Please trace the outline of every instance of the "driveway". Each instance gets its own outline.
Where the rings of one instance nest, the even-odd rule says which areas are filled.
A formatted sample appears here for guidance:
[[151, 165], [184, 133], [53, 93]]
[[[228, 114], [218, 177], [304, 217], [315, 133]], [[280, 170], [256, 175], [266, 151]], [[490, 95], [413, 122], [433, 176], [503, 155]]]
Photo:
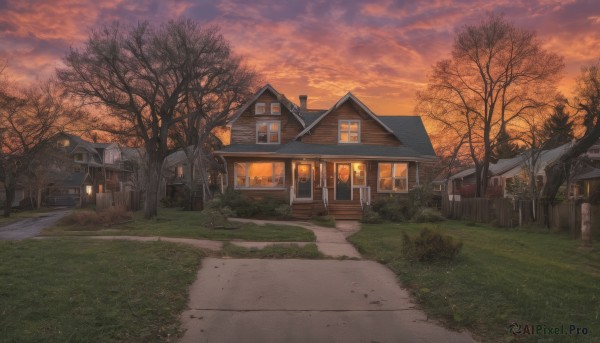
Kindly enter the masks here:
[[189, 309], [183, 313], [181, 318], [186, 332], [180, 342], [396, 342], [475, 342], [468, 333], [452, 332], [433, 322], [427, 320], [426, 315], [411, 303], [408, 292], [399, 286], [395, 275], [385, 267], [373, 261], [331, 260], [291, 260], [229, 259], [206, 258], [190, 291]]
[[1, 227], [0, 228], [0, 240], [21, 240], [37, 236], [44, 228], [52, 226], [59, 220], [72, 210], [60, 210], [62, 211], [49, 212], [34, 218], [29, 218]]

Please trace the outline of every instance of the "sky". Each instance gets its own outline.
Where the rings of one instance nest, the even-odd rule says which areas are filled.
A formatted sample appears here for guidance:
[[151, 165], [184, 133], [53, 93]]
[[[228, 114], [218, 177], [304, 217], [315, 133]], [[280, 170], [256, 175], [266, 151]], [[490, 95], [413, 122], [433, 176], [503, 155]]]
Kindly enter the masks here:
[[575, 79], [581, 67], [600, 59], [600, 0], [546, 0], [398, 1], [386, 0], [364, 1], [259, 0], [245, 1], [224, 0], [176, 1], [154, 0], [134, 1], [116, 0], [86, 1], [64, 0], [0, 0], [0, 58], [8, 63], [5, 73], [23, 85], [33, 84], [52, 76], [70, 47], [81, 47], [91, 31], [116, 21], [132, 25], [140, 21], [161, 22], [183, 16], [196, 20], [202, 25], [218, 25], [236, 53], [244, 56], [247, 62], [261, 74], [263, 80], [297, 103], [299, 94], [308, 94], [308, 108], [328, 108], [350, 90], [376, 113], [382, 115], [414, 115], [415, 93], [426, 86], [429, 72], [436, 61], [449, 56], [456, 30], [468, 24], [477, 24], [490, 12], [500, 13], [516, 25], [536, 32], [544, 48], [564, 55], [566, 68], [558, 88], [567, 95], [571, 94]]

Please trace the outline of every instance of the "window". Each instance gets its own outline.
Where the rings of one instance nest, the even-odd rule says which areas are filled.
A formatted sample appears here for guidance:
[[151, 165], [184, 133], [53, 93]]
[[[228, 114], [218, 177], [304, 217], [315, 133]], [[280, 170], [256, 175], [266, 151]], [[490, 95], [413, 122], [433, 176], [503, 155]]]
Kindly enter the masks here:
[[265, 103], [261, 103], [256, 103], [255, 106], [255, 115], [264, 114], [265, 114], [266, 108], [266, 107]]
[[271, 103], [271, 112], [269, 112], [273, 115], [280, 115], [281, 113], [281, 107], [280, 103]]
[[280, 144], [280, 121], [258, 121], [257, 124], [257, 143], [270, 144]]
[[235, 163], [235, 188], [284, 188], [285, 172], [284, 162], [248, 162], [246, 163]]
[[353, 163], [352, 165], [353, 181], [353, 186], [356, 187], [361, 187], [366, 186], [366, 171], [365, 164], [361, 163]]
[[84, 155], [81, 153], [77, 153], [75, 154], [74, 155], [74, 160], [77, 161], [84, 161]]
[[360, 120], [340, 120], [338, 124], [338, 143], [360, 143]]
[[176, 177], [179, 178], [183, 178], [184, 176], [184, 169], [182, 164], [178, 164], [176, 168]]
[[379, 163], [378, 184], [378, 192], [408, 192], [408, 184], [407, 171], [408, 167], [407, 163]]

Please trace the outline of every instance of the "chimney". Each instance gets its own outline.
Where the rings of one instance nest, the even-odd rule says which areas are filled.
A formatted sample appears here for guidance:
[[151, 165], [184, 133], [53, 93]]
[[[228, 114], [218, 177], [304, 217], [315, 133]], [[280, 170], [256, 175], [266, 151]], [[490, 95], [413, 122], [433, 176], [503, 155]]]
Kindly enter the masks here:
[[299, 95], [300, 107], [301, 110], [306, 111], [307, 109], [307, 95]]

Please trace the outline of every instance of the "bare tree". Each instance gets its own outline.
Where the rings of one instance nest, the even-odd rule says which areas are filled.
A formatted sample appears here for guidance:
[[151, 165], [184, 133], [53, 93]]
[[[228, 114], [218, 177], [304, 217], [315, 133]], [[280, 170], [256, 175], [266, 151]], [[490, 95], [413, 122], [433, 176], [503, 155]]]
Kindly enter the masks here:
[[37, 166], [43, 158], [42, 150], [47, 140], [58, 132], [71, 129], [85, 117], [85, 113], [81, 111], [66, 100], [61, 89], [51, 80], [39, 86], [21, 90], [12, 83], [10, 89], [6, 86], [0, 93], [0, 171], [3, 177], [6, 191], [6, 205], [4, 209], [4, 215], [9, 216], [10, 208], [15, 196], [17, 176], [33, 184], [36, 183], [36, 177], [44, 178], [36, 173]]
[[567, 151], [545, 169], [547, 178], [546, 186], [544, 187], [543, 198], [550, 206], [554, 201], [561, 185], [568, 179], [572, 164], [577, 158], [588, 150], [591, 146], [595, 144], [600, 137], [600, 60], [591, 66], [583, 67], [581, 73], [577, 81], [576, 96], [572, 105], [577, 111], [575, 116], [581, 119], [580, 125], [583, 127], [584, 133]]
[[[146, 166], [146, 195], [145, 218], [151, 218], [157, 214], [158, 189], [163, 161], [174, 147], [174, 142], [169, 139], [171, 131], [183, 122], [203, 114], [200, 110], [217, 106], [215, 101], [219, 100], [217, 93], [204, 97], [202, 85], [212, 84], [231, 64], [240, 60], [234, 58], [229, 46], [216, 27], [204, 29], [192, 21], [180, 19], [156, 26], [145, 21], [129, 28], [124, 28], [117, 23], [98, 31], [93, 31], [83, 49], [73, 49], [65, 58], [66, 67], [58, 70], [58, 75], [70, 92], [90, 103], [104, 106], [112, 120], [104, 129], [115, 134], [134, 138], [142, 144], [145, 150]], [[190, 106], [197, 98], [202, 106]], [[208, 116], [205, 125], [213, 125]]]
[[477, 183], [477, 196], [484, 196], [487, 188], [488, 171], [499, 134], [509, 129], [513, 121], [524, 113], [543, 106], [555, 94], [555, 83], [563, 67], [562, 58], [557, 55], [543, 50], [534, 33], [514, 26], [508, 22], [501, 16], [490, 14], [486, 20], [478, 25], [468, 25], [458, 31], [451, 53], [451, 58], [442, 60], [435, 64], [426, 89], [418, 93], [417, 112], [426, 115], [440, 125], [440, 129], [457, 133], [455, 137], [466, 137], [466, 146], [476, 169]]

